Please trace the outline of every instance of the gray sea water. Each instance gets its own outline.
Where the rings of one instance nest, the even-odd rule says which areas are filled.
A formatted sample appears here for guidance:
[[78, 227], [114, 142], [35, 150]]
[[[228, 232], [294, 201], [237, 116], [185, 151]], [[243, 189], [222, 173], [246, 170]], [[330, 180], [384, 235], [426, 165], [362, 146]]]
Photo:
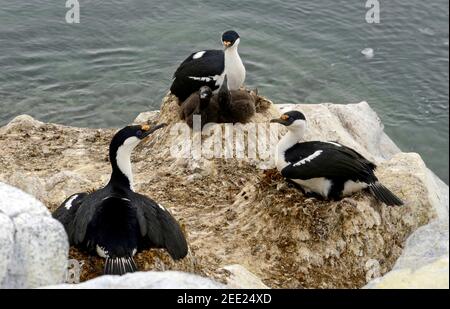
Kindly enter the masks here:
[[[27, 113], [41, 120], [79, 126], [98, 127], [118, 127], [132, 121], [139, 112], [157, 109], [171, 82], [171, 76], [179, 63], [192, 51], [207, 48], [220, 48], [220, 33], [232, 27], [241, 34], [240, 52], [247, 69], [247, 86], [254, 87], [277, 103], [316, 103], [325, 102], [344, 103], [367, 100], [381, 117], [387, 132], [403, 150], [419, 152], [431, 168], [448, 184], [449, 170], [449, 70], [448, 0], [422, 1], [380, 0], [380, 24], [366, 23], [365, 0], [354, 1], [252, 0], [203, 1], [197, 0], [154, 1], [144, 0], [79, 0], [81, 7], [80, 24], [66, 24], [65, 0], [44, 0], [22, 1], [0, 0], [0, 126], [19, 114]], [[373, 49], [374, 55], [370, 60], [360, 52], [367, 47]]]

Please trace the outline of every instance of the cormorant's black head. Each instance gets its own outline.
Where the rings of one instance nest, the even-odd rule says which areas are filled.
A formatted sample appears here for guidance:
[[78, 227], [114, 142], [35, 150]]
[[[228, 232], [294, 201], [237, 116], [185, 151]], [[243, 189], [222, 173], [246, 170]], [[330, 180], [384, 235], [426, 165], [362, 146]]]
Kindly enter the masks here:
[[303, 131], [305, 130], [306, 124], [306, 119], [303, 113], [302, 113], [298, 111], [290, 111], [281, 115], [280, 118], [272, 119], [270, 122], [274, 123], [278, 123], [283, 125], [287, 127], [290, 130], [297, 130], [301, 129]]
[[123, 145], [133, 145], [137, 146], [140, 142], [142, 140], [148, 136], [155, 131], [165, 126], [167, 124], [162, 124], [151, 127], [150, 125], [147, 124], [143, 125], [132, 125], [125, 127], [116, 133], [111, 143], [111, 146], [115, 145], [118, 148]]
[[234, 46], [238, 46], [240, 39], [240, 37], [238, 33], [232, 30], [231, 30], [224, 32], [222, 35], [222, 41], [225, 49]]
[[211, 88], [207, 86], [202, 86], [199, 90], [199, 96], [201, 100], [209, 100], [212, 96], [213, 93], [212, 92]]
[[155, 131], [165, 126], [167, 124], [160, 124], [153, 127], [147, 124], [143, 125], [133, 125], [125, 127], [116, 133], [113, 138], [110, 145], [109, 152], [110, 160], [113, 170], [110, 183], [115, 184], [122, 184], [122, 186], [128, 186], [132, 189], [132, 183], [131, 154], [135, 147], [143, 140]]

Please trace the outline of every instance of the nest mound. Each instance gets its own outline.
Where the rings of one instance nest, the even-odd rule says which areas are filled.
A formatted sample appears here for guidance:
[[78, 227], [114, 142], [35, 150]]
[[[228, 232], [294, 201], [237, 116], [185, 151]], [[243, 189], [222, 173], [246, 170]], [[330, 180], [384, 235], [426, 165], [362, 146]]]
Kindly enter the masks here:
[[[377, 175], [384, 184], [405, 201], [405, 206], [396, 208], [378, 204], [367, 193], [363, 192], [336, 202], [330, 202], [305, 198], [299, 190], [290, 186], [273, 170], [262, 170], [255, 162], [235, 159], [203, 159], [199, 160], [174, 158], [170, 156], [170, 147], [176, 142], [170, 132], [171, 126], [178, 121], [178, 103], [175, 97], [169, 95], [164, 98], [160, 113], [147, 113], [139, 118], [139, 122], [167, 122], [169, 126], [156, 132], [146, 144], [137, 148], [132, 157], [136, 191], [154, 199], [166, 207], [180, 223], [185, 231], [191, 252], [185, 259], [175, 263], [163, 250], [148, 250], [137, 255], [136, 262], [141, 270], [181, 270], [199, 274], [224, 282], [229, 274], [222, 267], [239, 263], [258, 276], [267, 286], [286, 288], [306, 288], [361, 287], [368, 281], [389, 271], [400, 254], [406, 239], [414, 230], [428, 222], [434, 215], [423, 176], [426, 167], [418, 155], [401, 153], [378, 165]], [[108, 159], [108, 144], [115, 130], [78, 128], [41, 123], [31, 118], [21, 116], [0, 130], [0, 180], [18, 187], [32, 194], [53, 210], [70, 194], [99, 188], [107, 182], [111, 171]], [[72, 248], [69, 257], [83, 261], [82, 281], [102, 275], [103, 261]], [[252, 122], [266, 122], [279, 115], [278, 109], [267, 99], [260, 97], [257, 103], [257, 112]]]

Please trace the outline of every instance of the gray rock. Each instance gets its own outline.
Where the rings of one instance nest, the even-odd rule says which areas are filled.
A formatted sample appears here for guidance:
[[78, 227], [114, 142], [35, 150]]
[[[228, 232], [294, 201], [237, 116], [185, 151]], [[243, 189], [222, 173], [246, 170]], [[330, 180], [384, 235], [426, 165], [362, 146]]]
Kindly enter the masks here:
[[144, 112], [139, 114], [134, 120], [133, 123], [139, 124], [143, 123], [156, 121], [159, 115], [159, 111], [147, 111], [149, 112]]
[[449, 288], [449, 208], [449, 187], [431, 171], [427, 169], [423, 174], [422, 178], [425, 183], [428, 190], [428, 198], [435, 211], [437, 218], [428, 224], [417, 229], [407, 240], [402, 254], [396, 262], [392, 270], [382, 277], [376, 278], [368, 283], [364, 288]]
[[132, 273], [122, 276], [102, 276], [80, 284], [65, 284], [45, 287], [47, 288], [68, 289], [105, 289], [109, 288], [120, 289], [216, 289], [225, 288], [225, 286], [221, 284], [200, 276], [177, 271], [168, 271], [160, 272], [150, 271], [148, 272], [140, 272]]
[[400, 150], [384, 131], [384, 126], [375, 111], [371, 108], [367, 102], [364, 101], [359, 103], [342, 105], [327, 103], [314, 105], [310, 104], [282, 104], [276, 105], [282, 113], [291, 110], [298, 110], [303, 112], [308, 122], [308, 129], [304, 140], [322, 140], [337, 141], [345, 145], [353, 148], [357, 150], [367, 157], [378, 162], [389, 159], [394, 155], [400, 152]]
[[63, 282], [67, 266], [68, 244], [67, 236], [61, 224], [52, 218], [47, 208], [33, 197], [11, 186], [1, 183], [0, 184], [0, 288], [31, 288]]
[[230, 273], [226, 280], [228, 288], [236, 289], [269, 289], [269, 287], [264, 284], [260, 278], [241, 265], [237, 264], [234, 264], [223, 267], [223, 269]]
[[0, 287], [6, 286], [5, 281], [8, 275], [8, 265], [10, 264], [14, 249], [14, 226], [12, 222], [8, 216], [4, 214], [0, 210]]
[[34, 128], [40, 127], [43, 123], [26, 114], [25, 114], [17, 116], [13, 119], [4, 127], [0, 129], [0, 133], [6, 133], [10, 131], [14, 131], [18, 129], [21, 130], [25, 131]]

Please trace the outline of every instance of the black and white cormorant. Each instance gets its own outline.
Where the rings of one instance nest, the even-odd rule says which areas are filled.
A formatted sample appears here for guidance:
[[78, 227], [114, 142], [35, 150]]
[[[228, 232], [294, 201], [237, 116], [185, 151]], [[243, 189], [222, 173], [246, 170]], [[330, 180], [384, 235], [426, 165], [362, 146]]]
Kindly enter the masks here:
[[205, 50], [192, 53], [188, 58], [183, 61], [174, 74], [174, 79], [170, 89], [173, 94], [177, 96], [181, 103], [185, 101], [190, 95], [197, 91], [203, 86], [209, 86], [214, 92], [221, 87], [225, 75], [228, 75], [228, 85], [230, 90], [238, 90], [243, 84], [245, 80], [246, 71], [238, 52], [238, 46], [240, 41], [240, 37], [237, 32], [231, 30], [223, 33], [222, 38], [224, 50]]
[[223, 83], [219, 90], [218, 94], [214, 95], [211, 89], [207, 86], [202, 86], [200, 90], [188, 97], [182, 105], [180, 112], [180, 118], [185, 121], [192, 129], [194, 115], [201, 115], [201, 127], [208, 123], [247, 123], [255, 113], [255, 107], [256, 95], [251, 94], [246, 90], [229, 90], [228, 87], [227, 75], [225, 75]]
[[136, 271], [137, 267], [133, 258], [136, 252], [150, 248], [165, 248], [174, 259], [184, 258], [188, 251], [188, 246], [184, 235], [179, 225], [167, 209], [149, 198], [133, 191], [133, 179], [130, 156], [136, 146], [153, 132], [165, 125], [161, 124], [151, 128], [149, 125], [138, 125], [128, 126], [117, 132], [110, 143], [109, 154], [112, 167], [112, 174], [109, 182], [105, 187], [91, 193], [80, 193], [74, 194], [65, 200], [59, 208], [53, 213], [53, 217], [63, 224], [68, 235], [70, 244], [85, 250], [92, 254], [97, 254], [106, 259], [104, 270], [104, 274], [122, 274]]
[[300, 111], [291, 111], [283, 114], [279, 119], [270, 120], [288, 127], [288, 133], [278, 142], [276, 162], [277, 168], [285, 178], [301, 186], [307, 194], [318, 195], [326, 199], [338, 200], [355, 192], [368, 188], [376, 199], [390, 206], [400, 206], [404, 203], [388, 189], [380, 183], [374, 173], [376, 166], [354, 150], [338, 143], [314, 141], [306, 142], [298, 142], [303, 137], [306, 127], [306, 118]]

